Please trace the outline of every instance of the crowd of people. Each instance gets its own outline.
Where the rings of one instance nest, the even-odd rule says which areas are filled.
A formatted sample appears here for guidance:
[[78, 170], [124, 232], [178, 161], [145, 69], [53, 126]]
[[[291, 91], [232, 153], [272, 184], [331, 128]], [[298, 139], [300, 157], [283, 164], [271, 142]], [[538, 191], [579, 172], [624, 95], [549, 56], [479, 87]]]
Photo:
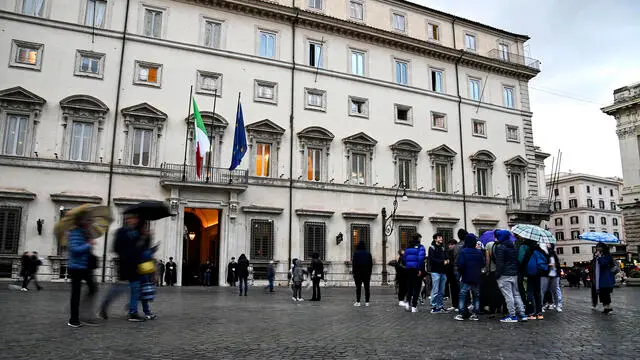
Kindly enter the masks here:
[[[515, 236], [507, 230], [494, 230], [495, 239], [485, 244], [481, 243], [475, 235], [461, 229], [458, 233], [459, 241], [451, 240], [445, 246], [442, 234], [434, 234], [428, 249], [421, 244], [421, 234], [415, 234], [407, 248], [400, 251], [395, 263], [398, 289], [398, 305], [413, 313], [418, 312], [418, 302], [423, 302], [429, 290], [431, 313], [448, 313], [456, 309], [455, 320], [478, 320], [481, 313], [487, 313], [495, 317], [502, 315], [500, 322], [510, 323], [544, 319], [543, 312], [548, 310], [563, 311], [562, 292], [560, 281], [560, 264], [553, 244], [541, 243]], [[592, 306], [597, 309], [598, 300], [602, 303], [604, 315], [611, 313], [611, 294], [614, 284], [614, 275], [619, 269], [606, 244], [598, 243], [591, 266], [592, 292]], [[451, 306], [446, 308], [443, 302], [448, 289]], [[422, 285], [426, 288], [421, 292]]]

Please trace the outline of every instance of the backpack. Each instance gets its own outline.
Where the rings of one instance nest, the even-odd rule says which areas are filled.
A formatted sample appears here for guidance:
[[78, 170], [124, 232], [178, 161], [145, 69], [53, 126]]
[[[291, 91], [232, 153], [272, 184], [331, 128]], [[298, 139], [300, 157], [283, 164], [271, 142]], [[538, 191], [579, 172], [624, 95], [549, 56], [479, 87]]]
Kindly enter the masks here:
[[426, 273], [431, 273], [431, 264], [429, 260], [429, 252], [432, 248], [435, 252], [435, 247], [432, 245], [430, 245], [426, 252], [424, 260], [424, 267], [423, 271]]
[[615, 260], [613, 260], [613, 265], [610, 270], [613, 275], [615, 275], [620, 272], [620, 268], [618, 262]]
[[545, 255], [541, 251], [533, 250], [528, 259], [526, 263], [526, 274], [529, 276], [537, 276], [542, 275], [548, 273], [549, 269], [548, 261]]

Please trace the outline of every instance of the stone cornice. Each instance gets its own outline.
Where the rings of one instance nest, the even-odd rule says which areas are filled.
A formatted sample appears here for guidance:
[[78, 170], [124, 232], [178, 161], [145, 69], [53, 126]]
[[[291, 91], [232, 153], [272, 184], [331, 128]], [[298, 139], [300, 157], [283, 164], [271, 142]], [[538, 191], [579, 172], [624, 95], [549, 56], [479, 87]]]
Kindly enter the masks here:
[[425, 217], [421, 215], [401, 214], [396, 213], [393, 219], [397, 222], [421, 222], [424, 218]]
[[453, 225], [457, 224], [460, 220], [459, 218], [450, 217], [442, 216], [433, 216], [428, 218], [431, 223], [439, 223], [444, 224]]
[[102, 197], [97, 196], [93, 195], [75, 194], [71, 193], [54, 193], [49, 196], [53, 202], [62, 202], [81, 203], [85, 203], [98, 204], [102, 203]]
[[355, 219], [372, 220], [376, 219], [378, 217], [378, 213], [355, 212], [354, 212], [342, 212], [342, 217], [345, 219]]
[[23, 189], [4, 188], [0, 188], [0, 199], [23, 200], [31, 201], [36, 198], [36, 194]]
[[247, 213], [253, 213], [272, 214], [277, 215], [282, 214], [284, 210], [283, 208], [266, 206], [256, 205], [251, 205], [249, 206], [243, 206], [241, 207], [241, 211]]
[[301, 216], [305, 216], [324, 217], [332, 217], [335, 212], [330, 210], [312, 209], [307, 209], [302, 208], [298, 209], [295, 209], [295, 211], [296, 215]]
[[[0, 166], [46, 169], [68, 171], [73, 171], [93, 173], [109, 173], [109, 162], [102, 163], [80, 162], [66, 160], [43, 158], [18, 157], [12, 156], [0, 155]], [[115, 174], [136, 176], [159, 177], [162, 169], [156, 168], [146, 168], [134, 166], [116, 165], [113, 170]]]
[[117, 197], [112, 199], [114, 205], [121, 206], [123, 206], [134, 205], [144, 201], [152, 200], [152, 199], [132, 198], [121, 197]]
[[482, 226], [495, 226], [499, 223], [499, 219], [479, 218], [476, 218], [472, 219], [472, 224]]

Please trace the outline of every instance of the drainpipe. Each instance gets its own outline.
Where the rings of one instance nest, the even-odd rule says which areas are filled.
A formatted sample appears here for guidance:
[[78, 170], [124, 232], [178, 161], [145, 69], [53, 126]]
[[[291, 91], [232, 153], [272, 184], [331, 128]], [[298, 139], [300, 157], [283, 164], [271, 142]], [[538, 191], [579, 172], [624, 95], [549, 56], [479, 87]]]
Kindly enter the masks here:
[[[465, 161], [464, 151], [462, 111], [461, 110], [462, 99], [460, 91], [459, 76], [459, 64], [465, 54], [464, 50], [460, 50], [460, 55], [455, 63], [456, 87], [458, 100], [457, 104], [458, 110], [459, 134], [459, 142], [461, 155], [460, 159], [462, 182], [463, 221], [464, 229], [467, 229], [467, 208], [466, 197], [465, 174]], [[456, 50], [455, 17], [452, 22], [453, 36], [453, 46]]]
[[[127, 0], [125, 10], [124, 26], [123, 30], [121, 51], [120, 56], [119, 70], [115, 106], [115, 114], [113, 124], [113, 129], [111, 147], [111, 152], [109, 166], [107, 204], [106, 204], [109, 208], [111, 205], [112, 191], [113, 183], [115, 148], [117, 129], [118, 119], [119, 111], [118, 113], [121, 91], [121, 86], [123, 74], [124, 52], [125, 54], [126, 37], [128, 26], [128, 21], [130, 0]], [[101, 282], [104, 283], [105, 281], [106, 261], [107, 247], [109, 233], [108, 230], [105, 234], [103, 250], [102, 265], [102, 273]]]
[[292, 229], [293, 207], [293, 176], [294, 126], [294, 106], [295, 86], [296, 56], [296, 25], [298, 21], [299, 11], [296, 7], [296, 1], [294, 0], [292, 6], [296, 11], [296, 15], [291, 24], [292, 34], [292, 41], [291, 45], [292, 51], [292, 58], [291, 62], [292, 66], [291, 71], [290, 109], [289, 126], [289, 134], [290, 140], [289, 153], [290, 157], [289, 166], [289, 184], [288, 188], [289, 192], [289, 214], [288, 225], [289, 229], [288, 233], [289, 237], [288, 244], [288, 264], [287, 271], [291, 268], [292, 256]]

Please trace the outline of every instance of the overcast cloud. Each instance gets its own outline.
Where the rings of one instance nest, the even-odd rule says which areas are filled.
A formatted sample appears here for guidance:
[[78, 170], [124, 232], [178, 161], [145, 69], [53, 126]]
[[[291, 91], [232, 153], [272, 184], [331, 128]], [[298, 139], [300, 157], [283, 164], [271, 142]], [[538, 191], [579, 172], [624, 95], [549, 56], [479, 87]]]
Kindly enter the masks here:
[[[614, 118], [602, 113], [600, 108], [613, 102], [613, 90], [640, 80], [640, 48], [636, 42], [640, 35], [638, 20], [640, 13], [640, 1], [636, 0], [469, 0], [413, 0], [413, 2], [517, 33], [529, 35], [530, 56], [541, 61], [541, 73], [530, 82], [530, 95], [533, 117], [534, 141], [542, 150], [555, 156], [559, 148], [563, 154], [561, 169], [603, 176], [622, 176], [622, 171]], [[551, 157], [547, 163], [547, 174], [551, 168]]]

